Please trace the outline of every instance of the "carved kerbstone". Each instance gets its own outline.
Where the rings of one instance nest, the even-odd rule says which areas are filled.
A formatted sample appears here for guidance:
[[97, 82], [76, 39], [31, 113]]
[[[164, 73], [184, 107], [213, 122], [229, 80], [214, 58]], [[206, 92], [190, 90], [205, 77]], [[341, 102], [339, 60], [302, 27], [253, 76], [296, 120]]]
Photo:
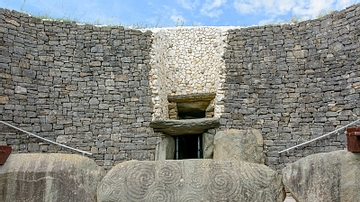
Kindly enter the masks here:
[[315, 154], [301, 159], [289, 165], [282, 170], [283, 177], [283, 181], [285, 185], [297, 201], [310, 201], [315, 202], [332, 201], [341, 202], [360, 201], [360, 180], [359, 176], [360, 168], [360, 153], [352, 153], [345, 151], [336, 151], [334, 152]]
[[131, 161], [119, 164], [111, 169], [98, 186], [98, 202], [109, 201], [193, 201], [280, 201], [284, 201], [284, 193], [280, 175], [264, 165], [238, 161], [234, 162], [226, 161], [200, 160], [171, 160], [169, 161]]
[[89, 158], [78, 155], [70, 154], [11, 154], [4, 165], [0, 166], [0, 201], [89, 201], [87, 202], [96, 201], [96, 191], [97, 185], [104, 175], [104, 171], [101, 167], [97, 166], [95, 162]]

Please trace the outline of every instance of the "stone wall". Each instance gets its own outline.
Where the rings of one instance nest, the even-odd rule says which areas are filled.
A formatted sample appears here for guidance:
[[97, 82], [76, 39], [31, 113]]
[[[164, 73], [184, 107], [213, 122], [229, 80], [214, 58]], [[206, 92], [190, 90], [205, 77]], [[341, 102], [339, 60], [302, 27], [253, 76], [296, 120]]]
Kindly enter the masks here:
[[229, 30], [228, 45], [225, 57], [227, 71], [226, 76], [225, 111], [221, 118], [221, 129], [232, 128], [237, 129], [256, 128], [262, 131], [266, 156], [266, 164], [278, 169], [287, 163], [308, 155], [316, 153], [342, 149], [346, 147], [346, 138], [344, 130], [323, 139], [280, 155], [277, 153], [282, 150], [332, 131], [336, 128], [357, 120], [360, 115], [360, 44], [359, 32], [360, 28], [360, 4], [316, 20], [307, 21], [296, 24], [272, 25]]
[[[45, 21], [12, 11], [0, 9], [0, 41], [1, 45], [0, 64], [1, 87], [0, 120], [8, 122], [23, 129], [40, 135], [51, 140], [93, 153], [92, 157], [101, 166], [111, 166], [115, 163], [131, 159], [148, 160], [154, 158], [154, 150], [158, 141], [149, 125], [153, 108], [148, 80], [151, 40], [151, 33], [125, 29], [121, 27], [102, 27], [65, 22]], [[0, 143], [12, 145], [14, 152], [71, 152], [12, 130], [0, 123]]]
[[184, 95], [204, 93], [216, 93], [216, 97], [214, 101], [215, 117], [220, 117], [223, 107], [222, 100], [224, 96], [223, 86], [225, 79], [225, 65], [223, 57], [226, 45], [226, 29], [214, 27], [183, 27], [176, 28], [152, 29], [154, 38], [152, 46], [151, 57], [151, 69], [150, 78], [154, 108], [153, 119], [169, 119], [168, 110], [168, 104], [167, 95]]
[[[211, 141], [215, 133], [222, 130], [255, 128], [261, 130], [264, 140], [265, 164], [279, 170], [287, 163], [314, 153], [343, 149], [346, 145], [344, 131], [313, 143], [279, 155], [278, 151], [326, 133], [357, 119], [360, 114], [359, 94], [360, 84], [360, 41], [359, 37], [360, 23], [360, 5], [355, 5], [344, 10], [318, 19], [295, 24], [273, 25], [243, 28], [217, 28], [213, 27], [167, 28], [142, 31], [116, 27], [84, 25], [66, 22], [44, 21], [17, 12], [0, 9], [0, 119], [47, 138], [80, 149], [92, 152], [97, 164], [108, 168], [119, 162], [133, 159], [144, 160], [154, 160], [155, 147], [160, 141], [161, 134], [153, 132], [149, 125], [152, 120], [169, 118], [167, 97], [203, 93], [216, 93], [214, 104], [214, 117], [220, 117], [221, 126], [205, 133], [204, 137]], [[31, 137], [0, 124], [0, 144], [12, 145], [14, 152], [72, 152]]]

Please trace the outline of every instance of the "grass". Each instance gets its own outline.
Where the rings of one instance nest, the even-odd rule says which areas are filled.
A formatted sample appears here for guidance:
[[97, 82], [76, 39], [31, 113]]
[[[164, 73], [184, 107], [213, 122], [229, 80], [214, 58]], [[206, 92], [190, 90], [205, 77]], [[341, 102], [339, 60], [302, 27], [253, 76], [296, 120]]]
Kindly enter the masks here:
[[[72, 18], [69, 13], [69, 15], [64, 15], [63, 17], [57, 18], [53, 18], [50, 14], [49, 15], [50, 11], [49, 9], [46, 13], [32, 14], [30, 14], [32, 17], [39, 18], [45, 20], [63, 21], [64, 22], [76, 22], [79, 20], [76, 18]], [[23, 0], [22, 4], [20, 8], [20, 12], [27, 13], [29, 14], [24, 8], [25, 4], [26, 4], [26, 0]]]
[[334, 10], [329, 10], [327, 11], [322, 11], [315, 17], [318, 19], [323, 17], [327, 15], [329, 15], [335, 12]]

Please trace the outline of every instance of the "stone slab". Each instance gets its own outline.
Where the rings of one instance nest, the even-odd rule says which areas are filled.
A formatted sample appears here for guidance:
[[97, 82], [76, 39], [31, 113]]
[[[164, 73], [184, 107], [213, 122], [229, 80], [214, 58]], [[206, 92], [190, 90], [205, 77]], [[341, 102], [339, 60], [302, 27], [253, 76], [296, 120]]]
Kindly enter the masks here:
[[317, 202], [328, 201], [337, 202], [360, 201], [360, 180], [359, 176], [360, 168], [360, 153], [352, 153], [345, 151], [337, 151], [333, 152], [310, 155], [291, 164], [284, 168], [282, 172], [284, 185], [288, 188], [294, 198], [298, 201], [308, 201]]
[[214, 141], [214, 153], [213, 158], [214, 160], [237, 161], [245, 161], [253, 163], [259, 163], [263, 164], [264, 162], [263, 143], [263, 139], [260, 131], [255, 129], [243, 130], [229, 129], [224, 131], [220, 131], [215, 134]]
[[174, 120], [155, 120], [150, 123], [150, 127], [152, 127], [153, 128], [155, 132], [162, 132], [165, 134], [173, 136], [183, 135], [200, 134], [201, 134], [210, 129], [218, 127], [220, 124], [220, 122], [218, 118], [198, 118], [200, 119], [196, 119]]
[[4, 165], [0, 167], [0, 201], [75, 201], [88, 201], [86, 202], [96, 201], [96, 191], [97, 185], [104, 175], [104, 171], [101, 167], [97, 166], [93, 160], [79, 155], [71, 154], [11, 154]]
[[168, 95], [168, 101], [171, 102], [189, 102], [206, 101], [210, 101], [216, 97], [216, 94], [214, 93], [202, 93], [200, 94], [181, 95]]
[[175, 142], [174, 138], [170, 136], [167, 136], [162, 139], [162, 141], [156, 146], [155, 155], [155, 160], [161, 160], [174, 159], [175, 146]]
[[237, 161], [238, 162], [206, 160], [173, 160], [169, 161], [129, 161], [117, 165], [110, 170], [100, 183], [98, 187], [98, 202], [109, 201], [187, 201], [263, 201], [283, 201], [285, 197], [285, 193], [282, 184], [280, 175], [276, 172], [264, 165]]

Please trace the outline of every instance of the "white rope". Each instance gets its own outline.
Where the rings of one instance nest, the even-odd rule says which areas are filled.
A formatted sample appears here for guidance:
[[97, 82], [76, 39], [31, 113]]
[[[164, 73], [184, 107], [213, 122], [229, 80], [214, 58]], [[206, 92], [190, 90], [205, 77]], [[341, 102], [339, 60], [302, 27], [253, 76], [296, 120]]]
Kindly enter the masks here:
[[12, 125], [3, 121], [0, 121], [0, 123], [1, 123], [8, 126], [13, 128], [30, 135], [43, 140], [49, 142], [53, 144], [59, 145], [59, 146], [73, 150], [84, 154], [92, 155], [92, 153], [80, 150], [75, 148], [69, 147], [69, 146], [58, 143], [51, 140], [49, 140], [40, 136], [34, 134], [26, 131], [22, 129]]
[[357, 120], [348, 124], [333, 131], [323, 135], [315, 138], [306, 142], [296, 145], [287, 149], [283, 150], [277, 153], [279, 153], [279, 154], [290, 150], [300, 146], [302, 146], [306, 144], [310, 143], [317, 140], [332, 134], [342, 129], [354, 124], [355, 123], [359, 121], [360, 121], [360, 119]]

